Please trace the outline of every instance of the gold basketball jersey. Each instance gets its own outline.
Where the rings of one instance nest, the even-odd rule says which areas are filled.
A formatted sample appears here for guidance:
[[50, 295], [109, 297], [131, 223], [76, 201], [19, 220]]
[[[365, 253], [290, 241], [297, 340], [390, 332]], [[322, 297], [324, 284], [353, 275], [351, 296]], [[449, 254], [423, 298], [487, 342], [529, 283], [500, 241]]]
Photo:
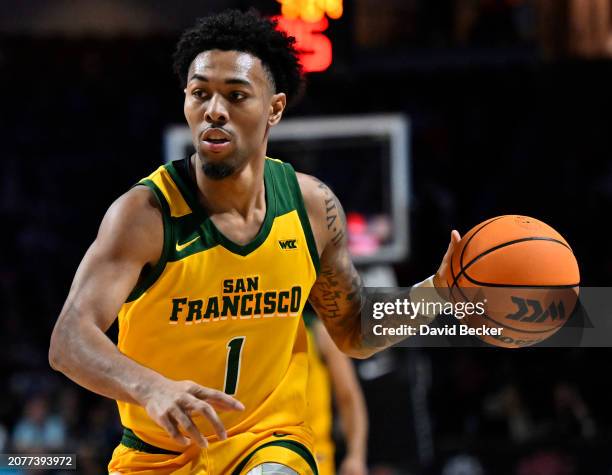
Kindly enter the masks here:
[[332, 438], [333, 411], [332, 406], [332, 387], [329, 372], [320, 354], [312, 326], [315, 316], [306, 311], [304, 318], [307, 329], [309, 356], [309, 375], [307, 389], [308, 406], [307, 413], [307, 419], [313, 432], [314, 440], [314, 450], [320, 475], [331, 475], [335, 474], [334, 459], [335, 445]]
[[[259, 232], [248, 245], [237, 245], [219, 231], [198, 202], [196, 186], [189, 176], [187, 158], [163, 166], [139, 183], [150, 188], [161, 204], [164, 230], [163, 252], [159, 262], [133, 291], [119, 313], [119, 348], [125, 355], [173, 380], [191, 380], [203, 386], [220, 390], [234, 396], [246, 406], [244, 411], [218, 412], [230, 436], [246, 431], [263, 432], [285, 427], [301, 427], [306, 430], [306, 387], [308, 376], [307, 338], [301, 314], [318, 271], [319, 262], [315, 243], [295, 173], [289, 164], [266, 158], [264, 171], [266, 214]], [[169, 450], [181, 449], [147, 414], [142, 406], [118, 401], [122, 424], [147, 443]], [[210, 441], [216, 441], [211, 424], [202, 416], [194, 414], [194, 422]]]

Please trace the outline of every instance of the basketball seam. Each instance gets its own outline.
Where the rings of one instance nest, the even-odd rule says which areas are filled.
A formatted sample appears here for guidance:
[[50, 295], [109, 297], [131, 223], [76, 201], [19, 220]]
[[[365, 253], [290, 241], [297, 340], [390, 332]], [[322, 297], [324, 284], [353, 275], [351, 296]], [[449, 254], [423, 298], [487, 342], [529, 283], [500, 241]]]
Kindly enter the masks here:
[[[465, 267], [461, 266], [461, 269], [457, 276], [457, 279], [463, 274], [469, 281], [479, 286], [494, 287], [525, 288], [570, 288], [578, 286], [579, 282], [576, 284], [550, 285], [534, 285], [512, 284], [505, 284], [482, 282], [476, 280], [469, 276], [467, 269], [473, 265], [477, 261], [483, 257], [493, 252], [506, 247], [523, 242], [534, 241], [547, 241], [559, 244], [567, 248], [573, 254], [571, 248], [561, 241], [553, 238], [543, 237], [530, 237], [528, 238], [523, 238], [507, 242], [493, 247], [483, 252], [471, 260]], [[468, 241], [463, 249], [467, 248]]]
[[453, 288], [456, 287], [459, 292], [462, 296], [464, 300], [469, 300], [462, 290], [457, 284], [457, 278], [454, 277], [454, 267], [452, 257], [451, 259], [451, 274], [454, 278], [453, 283], [450, 288], [450, 293], [451, 299], [453, 296]]
[[509, 215], [505, 215], [493, 218], [486, 222], [472, 234], [466, 243], [462, 250], [459, 260], [459, 264], [460, 268], [459, 272], [455, 277], [454, 272], [454, 268], [452, 256], [451, 257], [451, 275], [453, 279], [453, 283], [451, 287], [451, 297], [452, 295], [453, 287], [457, 287], [459, 291], [463, 298], [467, 300], [466, 296], [458, 285], [458, 279], [463, 273], [463, 257], [466, 249], [473, 238], [483, 229], [490, 224]]
[[[483, 229], [490, 224], [506, 216], [501, 216], [485, 223], [472, 234], [466, 244], [463, 248], [459, 260], [459, 272], [455, 276], [454, 269], [454, 263], [452, 258], [450, 262], [452, 283], [450, 287], [451, 293], [451, 297], [455, 286], [463, 298], [467, 300], [467, 298], [457, 283], [462, 274], [471, 282], [482, 287], [538, 288], [571, 288], [579, 286], [579, 284], [569, 285], [535, 285], [531, 286], [511, 284], [501, 284], [480, 282], [469, 276], [466, 270], [481, 258], [497, 250], [517, 243], [535, 240], [550, 241], [564, 246], [573, 254], [572, 249], [565, 243], [553, 238], [541, 237], [537, 236], [510, 241], [493, 247], [472, 259], [464, 268], [463, 263], [465, 253], [472, 239]], [[483, 317], [488, 320], [499, 326], [517, 332], [538, 335], [542, 335], [559, 330], [565, 323], [565, 321], [551, 328], [544, 330], [531, 330], [521, 329], [506, 325], [496, 320], [485, 314]]]
[[[505, 215], [497, 218], [494, 218], [485, 223], [473, 233], [468, 240], [463, 248], [460, 256], [459, 257], [459, 262], [460, 270], [457, 276], [453, 276], [453, 285], [455, 285], [459, 288], [456, 284], [458, 279], [463, 272], [463, 257], [466, 249], [473, 238], [483, 229], [490, 224], [496, 221], [505, 217]], [[453, 270], [453, 260], [451, 257], [451, 273]]]

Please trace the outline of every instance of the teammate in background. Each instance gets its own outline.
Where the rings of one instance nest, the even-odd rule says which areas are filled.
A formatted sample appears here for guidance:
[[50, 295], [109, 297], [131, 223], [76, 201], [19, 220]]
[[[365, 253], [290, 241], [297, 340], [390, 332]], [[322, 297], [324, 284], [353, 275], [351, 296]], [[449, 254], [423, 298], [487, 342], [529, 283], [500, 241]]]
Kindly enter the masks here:
[[[83, 258], [51, 338], [49, 364], [86, 388], [117, 401], [125, 433], [109, 464], [109, 472], [125, 474], [317, 474], [312, 435], [306, 420], [306, 387], [308, 376], [307, 337], [301, 314], [308, 297], [338, 348], [351, 356], [365, 358], [384, 347], [370, 347], [362, 337], [360, 315], [362, 305], [361, 282], [348, 254], [344, 213], [332, 190], [313, 177], [296, 173], [290, 165], [265, 157], [270, 129], [280, 121], [287, 103], [300, 91], [301, 73], [293, 40], [275, 29], [271, 22], [255, 14], [232, 11], [204, 18], [183, 34], [175, 53], [175, 68], [184, 86], [184, 113], [191, 132], [196, 154], [160, 167], [119, 198], [105, 214], [96, 239]], [[119, 335], [117, 347], [104, 333], [119, 315]], [[446, 268], [453, 244], [459, 239], [455, 233], [437, 276]], [[150, 72], [142, 70], [143, 82]]]
[[308, 331], [310, 368], [308, 384], [308, 419], [314, 434], [314, 448], [320, 475], [335, 475], [334, 455], [335, 449], [332, 437], [332, 403], [331, 398], [333, 393], [341, 421], [342, 432], [346, 441], [346, 453], [337, 473], [341, 475], [365, 475], [367, 471], [367, 447], [368, 417], [364, 397], [352, 363], [335, 345], [322, 324], [313, 314], [305, 312], [304, 317]]

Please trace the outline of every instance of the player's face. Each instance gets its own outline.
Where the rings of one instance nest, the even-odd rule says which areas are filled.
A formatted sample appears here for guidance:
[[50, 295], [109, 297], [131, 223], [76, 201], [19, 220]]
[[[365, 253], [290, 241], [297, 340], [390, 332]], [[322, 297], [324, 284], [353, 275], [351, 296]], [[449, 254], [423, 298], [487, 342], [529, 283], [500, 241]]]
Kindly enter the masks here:
[[211, 50], [199, 54], [192, 63], [189, 69], [185, 92], [184, 113], [192, 133], [193, 142], [204, 172], [209, 178], [222, 179], [243, 168], [248, 161], [257, 157], [264, 157], [269, 128], [279, 121], [285, 104], [285, 94], [274, 94], [270, 80], [260, 60], [250, 54], [234, 51]]

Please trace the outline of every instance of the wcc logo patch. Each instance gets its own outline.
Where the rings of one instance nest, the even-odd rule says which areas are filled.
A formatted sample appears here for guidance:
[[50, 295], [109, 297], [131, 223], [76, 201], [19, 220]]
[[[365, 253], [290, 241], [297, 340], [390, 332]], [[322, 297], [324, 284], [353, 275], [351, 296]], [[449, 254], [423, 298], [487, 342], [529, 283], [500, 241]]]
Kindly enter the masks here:
[[281, 250], [294, 250], [298, 248], [297, 245], [297, 239], [289, 239], [285, 240], [279, 240], [279, 245]]

